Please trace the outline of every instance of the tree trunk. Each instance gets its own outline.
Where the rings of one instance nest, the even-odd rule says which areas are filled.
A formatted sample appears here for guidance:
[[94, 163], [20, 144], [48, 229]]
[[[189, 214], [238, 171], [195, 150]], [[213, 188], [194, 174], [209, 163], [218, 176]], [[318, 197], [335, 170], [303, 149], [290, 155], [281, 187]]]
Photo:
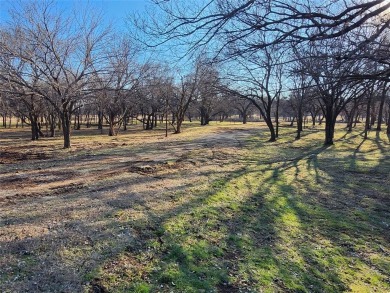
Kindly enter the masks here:
[[153, 114], [152, 116], [152, 114], [148, 114], [147, 120], [146, 123], [146, 128], [144, 129], [149, 130], [153, 129], [153, 122], [151, 121], [152, 119]]
[[209, 114], [208, 114], [206, 109], [202, 108], [201, 111], [201, 124], [202, 126], [210, 124], [209, 123], [210, 119]]
[[315, 117], [316, 119], [316, 114], [314, 113], [315, 114], [311, 113], [312, 122], [312, 126], [313, 128], [316, 124], [316, 120]]
[[114, 136], [116, 135], [114, 127], [114, 124], [111, 120], [109, 123], [109, 131], [108, 135], [110, 136]]
[[90, 115], [88, 112], [86, 115], [86, 127], [89, 128], [90, 128]]
[[56, 122], [56, 116], [52, 114], [50, 115], [49, 115], [50, 131], [50, 137], [54, 137], [55, 136]]
[[297, 140], [301, 138], [301, 133], [303, 129], [302, 123], [303, 125], [302, 109], [301, 110], [302, 106], [302, 105], [298, 107], [297, 120], [297, 134], [295, 139]]
[[384, 103], [385, 103], [387, 88], [387, 84], [385, 84], [383, 89], [380, 103], [378, 113], [378, 119], [376, 131], [381, 131], [381, 126], [382, 126]]
[[323, 115], [319, 114], [319, 118], [318, 116], [319, 121], [319, 125], [323, 125], [322, 124], [324, 117]]
[[336, 118], [333, 116], [335, 116], [333, 112], [334, 112], [333, 105], [328, 105], [330, 106], [326, 106], [326, 112], [324, 116], [322, 117], [325, 117], [325, 140], [324, 145], [333, 145], [334, 131]]
[[242, 116], [243, 122], [243, 124], [247, 124], [247, 120], [248, 116], [246, 112], [244, 112]]
[[66, 110], [61, 113], [61, 119], [62, 129], [64, 137], [64, 148], [70, 148], [71, 145], [70, 140], [70, 135], [71, 123], [70, 118], [71, 118], [67, 111]]
[[291, 121], [290, 126], [291, 127], [293, 127], [294, 123], [296, 117], [294, 116]]
[[31, 132], [32, 136], [31, 137], [33, 141], [38, 140], [39, 138], [38, 123], [38, 119], [34, 114], [30, 113], [29, 115], [31, 126]]
[[371, 127], [370, 119], [371, 113], [371, 97], [369, 97], [367, 102], [366, 113], [365, 129], [364, 132], [364, 139], [367, 139], [368, 135], [368, 131]]
[[98, 114], [98, 129], [101, 130], [103, 129], [103, 115], [102, 111], [99, 111]]
[[280, 99], [278, 96], [276, 103], [275, 120], [276, 127], [275, 136], [277, 139], [279, 132], [279, 109]]
[[123, 121], [123, 130], [126, 131], [127, 129], [128, 117], [126, 116], [124, 116]]
[[175, 133], [176, 134], [182, 133], [181, 132], [181, 128], [183, 120], [178, 117], [177, 120], [176, 128]]
[[264, 117], [266, 123], [269, 129], [270, 133], [270, 137], [269, 142], [273, 142], [276, 141], [276, 135], [274, 126], [272, 122], [272, 118], [270, 116], [266, 118]]
[[387, 135], [390, 135], [390, 106], [389, 104], [388, 114], [387, 129]]
[[115, 114], [110, 111], [109, 116], [108, 114], [109, 122], [108, 120], [109, 124], [109, 131], [108, 135], [111, 136], [116, 136], [115, 125]]

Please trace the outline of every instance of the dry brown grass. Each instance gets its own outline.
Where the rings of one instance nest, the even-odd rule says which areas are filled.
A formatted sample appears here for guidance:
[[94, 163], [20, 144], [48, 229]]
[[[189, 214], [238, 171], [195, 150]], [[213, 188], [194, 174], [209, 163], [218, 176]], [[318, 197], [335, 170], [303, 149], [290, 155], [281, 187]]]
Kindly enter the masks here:
[[[136, 247], [149, 227], [154, 227], [152, 217], [166, 214], [179, 208], [193, 198], [185, 196], [192, 188], [201, 189], [218, 174], [232, 172], [241, 166], [235, 163], [241, 152], [240, 141], [258, 129], [257, 125], [230, 124], [221, 127], [195, 128], [185, 129], [183, 134], [164, 137], [163, 130], [151, 131], [132, 130], [114, 137], [109, 137], [94, 130], [74, 131], [71, 150], [62, 150], [62, 138], [45, 138], [34, 142], [29, 140], [29, 129], [8, 129], [0, 131], [0, 204], [1, 221], [0, 244], [0, 289], [4, 292], [42, 291], [49, 292], [79, 292], [88, 288], [85, 276], [97, 269], [127, 247]], [[137, 224], [130, 228], [121, 224], [130, 220]], [[143, 266], [137, 263], [132, 266]]]

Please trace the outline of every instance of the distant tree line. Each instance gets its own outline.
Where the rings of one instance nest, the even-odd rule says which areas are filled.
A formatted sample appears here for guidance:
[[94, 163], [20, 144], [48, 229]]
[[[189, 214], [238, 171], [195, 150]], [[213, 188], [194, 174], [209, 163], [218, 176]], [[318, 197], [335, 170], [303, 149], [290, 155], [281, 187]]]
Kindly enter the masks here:
[[116, 135], [119, 129], [126, 130], [129, 124], [141, 122], [145, 130], [153, 129], [159, 124], [167, 124], [176, 133], [181, 133], [183, 120], [199, 119], [202, 126], [212, 121], [238, 117], [245, 124], [252, 115], [260, 115], [270, 131], [270, 142], [278, 138], [281, 119], [297, 126], [296, 140], [300, 138], [305, 125], [325, 124], [325, 144], [332, 144], [336, 120], [341, 118], [349, 132], [359, 123], [364, 121], [365, 137], [370, 129], [380, 131], [385, 124], [390, 135], [390, 91], [389, 3], [385, 1], [363, 1], [359, 4], [347, 1], [334, 1], [323, 6], [306, 1], [288, 4], [277, 1], [216, 1], [198, 1], [156, 1], [155, 8], [160, 9], [159, 20], [148, 15], [149, 21], [133, 18], [134, 29], [142, 32], [142, 43], [152, 47], [171, 42], [173, 46], [186, 45], [186, 57], [193, 59], [192, 65], [180, 71], [161, 61], [139, 62], [141, 45], [134, 38], [118, 35], [112, 28], [104, 26], [102, 20], [91, 11], [73, 13], [60, 13], [53, 2], [27, 2], [12, 11], [10, 23], [0, 26], [0, 113], [3, 127], [10, 126], [12, 116], [18, 125], [31, 127], [31, 139], [36, 140], [43, 136], [55, 136], [60, 129], [64, 139], [64, 148], [71, 147], [71, 129], [78, 130], [83, 125], [100, 129], [107, 126], [109, 135]]

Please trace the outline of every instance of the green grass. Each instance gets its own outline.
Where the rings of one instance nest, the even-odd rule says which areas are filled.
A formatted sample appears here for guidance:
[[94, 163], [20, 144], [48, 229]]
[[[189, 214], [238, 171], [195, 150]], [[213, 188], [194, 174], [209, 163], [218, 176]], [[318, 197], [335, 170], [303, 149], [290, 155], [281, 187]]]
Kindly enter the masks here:
[[[164, 196], [174, 204], [170, 210], [158, 211], [141, 204], [114, 211], [111, 217], [124, 226], [136, 232], [137, 237], [128, 247], [85, 276], [86, 281], [98, 278], [110, 292], [351, 292], [390, 292], [390, 193], [390, 144], [386, 134], [371, 132], [368, 139], [364, 141], [360, 130], [346, 134], [342, 128], [336, 130], [335, 146], [323, 147], [323, 132], [315, 129], [306, 130], [302, 139], [295, 142], [293, 128], [282, 128], [279, 140], [273, 143], [266, 142], [269, 133], [261, 129], [243, 141], [238, 157], [227, 159], [223, 164], [232, 166], [231, 171], [212, 172], [207, 179], [195, 186], [188, 186], [179, 190], [168, 190]], [[189, 157], [200, 155], [194, 151]], [[197, 127], [194, 131], [198, 133], [202, 129]], [[142, 216], [135, 218], [135, 212]], [[67, 252], [77, 254], [76, 250]]]
[[385, 292], [390, 290], [389, 281], [389, 191], [390, 157], [388, 140], [383, 133], [364, 141], [358, 131], [346, 135], [338, 129], [335, 146], [322, 147], [322, 132], [310, 131], [301, 141], [294, 141], [291, 129], [282, 129], [281, 139], [274, 143], [265, 143], [264, 134], [250, 137], [245, 143], [246, 155], [240, 159], [244, 164], [241, 169], [227, 176], [217, 176], [199, 192], [188, 195], [193, 201], [185, 208], [157, 218], [158, 233], [151, 235], [149, 241], [153, 242], [151, 266], [147, 272], [147, 290], [154, 292], [223, 292], [240, 288], [246, 292], [341, 292], [345, 291], [362, 292]]

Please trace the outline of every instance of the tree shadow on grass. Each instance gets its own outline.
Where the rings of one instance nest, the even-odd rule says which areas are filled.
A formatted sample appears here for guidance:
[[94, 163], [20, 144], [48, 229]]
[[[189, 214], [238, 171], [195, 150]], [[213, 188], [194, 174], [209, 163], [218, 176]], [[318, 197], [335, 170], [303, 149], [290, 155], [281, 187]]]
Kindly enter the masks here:
[[[256, 289], [272, 286], [284, 291], [303, 292], [338, 292], [347, 290], [350, 285], [354, 283], [354, 278], [363, 276], [358, 272], [361, 266], [367, 273], [367, 278], [363, 282], [369, 289], [371, 280], [386, 278], [386, 265], [379, 266], [365, 261], [364, 254], [369, 247], [365, 246], [359, 250], [363, 242], [378, 241], [385, 246], [389, 239], [384, 236], [385, 230], [378, 225], [381, 219], [386, 219], [388, 211], [379, 215], [377, 209], [361, 212], [360, 207], [355, 204], [360, 195], [358, 188], [344, 188], [343, 192], [338, 192], [340, 181], [339, 177], [349, 160], [332, 158], [328, 162], [321, 158], [316, 167], [329, 176], [328, 181], [324, 181], [320, 188], [324, 188], [328, 198], [324, 203], [318, 193], [318, 189], [312, 187], [305, 190], [294, 189], [286, 182], [282, 184], [276, 178], [283, 178], [290, 168], [296, 168], [298, 160], [307, 157], [303, 154], [299, 159], [284, 164], [280, 167], [272, 167], [273, 173], [268, 179], [262, 180], [260, 200], [255, 201], [261, 203], [260, 208], [253, 204], [242, 204], [244, 212], [236, 211], [234, 218], [230, 221], [234, 223], [226, 226], [231, 227], [228, 239], [232, 243], [229, 247], [230, 253], [225, 255], [228, 259], [235, 258], [240, 260], [239, 264], [244, 268], [242, 272], [236, 273], [239, 277], [230, 285], [229, 290], [241, 288]], [[279, 224], [279, 219], [285, 217], [284, 213], [297, 218], [297, 231], [283, 231], [284, 227]], [[279, 184], [276, 194], [266, 205], [264, 200], [271, 191], [264, 186], [274, 186]], [[266, 233], [253, 233], [253, 225], [247, 224], [248, 218], [258, 222], [261, 228]], [[369, 195], [368, 197], [383, 209], [388, 206], [382, 197], [375, 198]], [[256, 280], [256, 270], [263, 267], [278, 273], [268, 273], [268, 284], [267, 275], [264, 271], [258, 273], [263, 281]], [[290, 241], [289, 254], [283, 254], [279, 247], [284, 247], [281, 243]], [[267, 239], [269, 247], [258, 246], [253, 243], [265, 244], [259, 238]], [[321, 148], [311, 154], [316, 157], [326, 148]], [[381, 161], [380, 169], [384, 172], [385, 162]], [[252, 206], [255, 211], [252, 215], [247, 206]], [[266, 256], [256, 260], [253, 255]], [[385, 254], [378, 247], [376, 253]], [[378, 269], [382, 273], [378, 275], [374, 272]], [[376, 219], [366, 223], [369, 218]], [[338, 271], [342, 271], [343, 277], [339, 275]], [[339, 170], [335, 169], [332, 165], [338, 166]], [[359, 269], [353, 269], [356, 263]], [[280, 207], [281, 201], [285, 208]], [[230, 269], [228, 275], [233, 274]], [[340, 201], [336, 198], [344, 198]], [[263, 177], [258, 173], [259, 178]], [[287, 237], [282, 233], [287, 233]]]
[[[373, 264], [364, 260], [368, 249], [364, 242], [373, 243], [375, 252], [380, 256], [386, 257], [380, 247], [388, 248], [385, 226], [380, 223], [389, 216], [384, 194], [387, 183], [374, 182], [379, 194], [363, 194], [370, 188], [360, 179], [369, 175], [368, 170], [348, 173], [351, 156], [334, 156], [330, 153], [336, 150], [316, 145], [306, 148], [301, 154], [291, 153], [286, 149], [279, 152], [278, 157], [268, 161], [248, 160], [243, 168], [222, 174], [218, 170], [205, 172], [211, 179], [207, 190], [196, 191], [177, 186], [165, 192], [170, 193], [178, 192], [174, 199], [184, 201], [162, 210], [152, 210], [148, 201], [142, 198], [142, 192], [135, 201], [130, 194], [118, 194], [114, 201], [104, 199], [102, 194], [94, 198], [110, 208], [92, 223], [81, 220], [68, 223], [66, 229], [60, 225], [53, 234], [33, 237], [29, 241], [14, 239], [11, 243], [1, 243], [0, 247], [10, 247], [2, 256], [10, 258], [3, 270], [12, 267], [5, 275], [7, 279], [20, 275], [20, 290], [40, 291], [67, 290], [80, 291], [87, 280], [98, 279], [113, 292], [135, 292], [140, 289], [165, 292], [258, 292], [263, 290], [289, 292], [344, 292], [353, 281], [360, 276], [352, 267], [357, 266], [373, 270], [378, 268], [386, 276], [385, 266], [377, 263]], [[53, 240], [62, 245], [53, 259], [49, 257], [38, 258], [34, 257], [34, 250], [44, 254], [46, 250], [56, 250], [50, 244]], [[56, 268], [57, 272], [48, 273], [47, 284], [34, 284], [40, 273], [47, 271], [47, 265]], [[389, 167], [383, 159], [376, 167], [379, 172], [385, 172]], [[168, 197], [156, 195], [155, 204], [164, 204]], [[86, 234], [75, 233], [75, 229], [90, 231]], [[142, 217], [131, 219], [137, 212], [142, 213]], [[8, 280], [2, 279], [4, 289]], [[78, 199], [75, 193], [69, 200]], [[79, 271], [75, 270], [75, 263], [80, 267]], [[116, 188], [114, 183], [107, 191]], [[353, 160], [360, 160], [358, 155]]]
[[[291, 186], [291, 168], [294, 168], [294, 181], [300, 172], [298, 164], [314, 158], [314, 168], [335, 179], [339, 175], [328, 162], [323, 168], [324, 159], [317, 157], [328, 148], [320, 147], [282, 163], [274, 160], [259, 170], [247, 170], [243, 173], [223, 181], [218, 190], [200, 205], [183, 210], [181, 214], [172, 214], [167, 218], [158, 220], [164, 229], [159, 232], [162, 244], [158, 245], [161, 255], [158, 261], [161, 266], [160, 271], [151, 274], [155, 284], [163, 283], [167, 292], [171, 290], [179, 292], [200, 292], [197, 290], [217, 290], [221, 292], [255, 291], [265, 289], [298, 292], [338, 292], [346, 290], [352, 281], [339, 275], [345, 265], [353, 265], [356, 257], [351, 254], [351, 244], [344, 240], [357, 237], [359, 230], [356, 220], [344, 206], [339, 208], [327, 201], [322, 202], [317, 189], [313, 187], [303, 190]], [[250, 195], [240, 199], [230, 200], [236, 184], [242, 194], [249, 190]], [[340, 181], [321, 182], [322, 187], [334, 192]], [[238, 184], [247, 176], [254, 176], [245, 184]], [[378, 239], [383, 239], [380, 231], [373, 236]], [[343, 166], [337, 159], [332, 159], [334, 164]], [[342, 193], [347, 197], [348, 189]], [[289, 226], [290, 217], [294, 224]], [[258, 183], [254, 183], [255, 177], [259, 179]], [[264, 173], [268, 174], [268, 178], [264, 178]], [[349, 160], [343, 160], [344, 165]], [[363, 233], [369, 233], [365, 228]]]

